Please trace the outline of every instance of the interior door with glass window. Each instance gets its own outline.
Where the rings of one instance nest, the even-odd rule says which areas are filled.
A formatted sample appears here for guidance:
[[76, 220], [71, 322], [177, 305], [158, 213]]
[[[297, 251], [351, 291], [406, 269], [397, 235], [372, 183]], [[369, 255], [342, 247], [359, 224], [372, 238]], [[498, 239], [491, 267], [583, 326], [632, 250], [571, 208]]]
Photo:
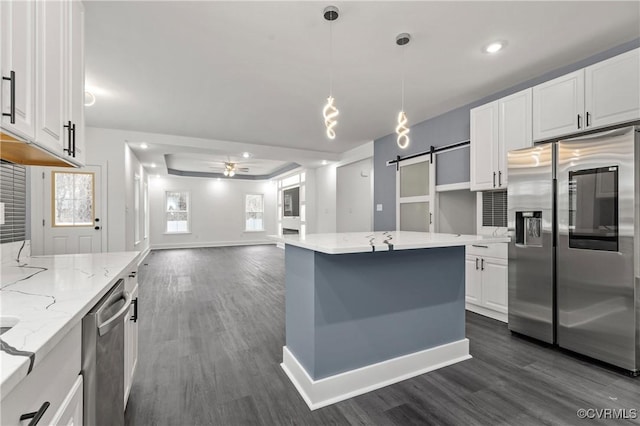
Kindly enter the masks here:
[[434, 232], [435, 228], [435, 155], [433, 164], [430, 160], [430, 156], [424, 156], [401, 162], [396, 173], [396, 197], [397, 201], [396, 212], [396, 229], [401, 231]]
[[96, 166], [88, 166], [81, 169], [56, 168], [46, 169], [44, 173], [44, 210], [45, 214], [44, 223], [44, 254], [58, 254], [97, 253], [102, 251], [102, 228], [100, 204], [101, 172], [100, 168]]

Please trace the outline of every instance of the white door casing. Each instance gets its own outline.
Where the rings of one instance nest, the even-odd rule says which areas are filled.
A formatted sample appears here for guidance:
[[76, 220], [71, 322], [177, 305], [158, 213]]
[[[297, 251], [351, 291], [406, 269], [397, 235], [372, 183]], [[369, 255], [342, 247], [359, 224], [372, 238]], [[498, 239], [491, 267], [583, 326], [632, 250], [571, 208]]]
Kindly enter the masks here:
[[[42, 232], [42, 254], [48, 255], [53, 254], [94, 253], [102, 252], [102, 234], [103, 230], [102, 203], [102, 181], [101, 166], [87, 166], [79, 170], [66, 168], [42, 168], [42, 174], [40, 180], [42, 184]], [[81, 226], [57, 226], [53, 225], [54, 192], [52, 180], [54, 172], [71, 173], [92, 173], [94, 177], [93, 192], [93, 223]]]

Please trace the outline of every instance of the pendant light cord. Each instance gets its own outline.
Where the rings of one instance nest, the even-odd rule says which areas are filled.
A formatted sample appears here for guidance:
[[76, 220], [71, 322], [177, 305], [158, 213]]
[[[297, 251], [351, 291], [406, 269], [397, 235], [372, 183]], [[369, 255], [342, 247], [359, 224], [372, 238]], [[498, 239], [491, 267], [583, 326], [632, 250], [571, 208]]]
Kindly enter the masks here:
[[405, 70], [406, 66], [405, 61], [405, 46], [401, 46], [402, 48], [402, 69], [401, 74], [402, 72], [401, 85], [401, 110], [404, 111], [405, 86]]
[[332, 93], [333, 73], [333, 35], [332, 33], [333, 21], [329, 21], [329, 30], [330, 34], [329, 39], [329, 46], [330, 50], [329, 57], [329, 62], [330, 68], [329, 73], [330, 93], [330, 97], [332, 97]]

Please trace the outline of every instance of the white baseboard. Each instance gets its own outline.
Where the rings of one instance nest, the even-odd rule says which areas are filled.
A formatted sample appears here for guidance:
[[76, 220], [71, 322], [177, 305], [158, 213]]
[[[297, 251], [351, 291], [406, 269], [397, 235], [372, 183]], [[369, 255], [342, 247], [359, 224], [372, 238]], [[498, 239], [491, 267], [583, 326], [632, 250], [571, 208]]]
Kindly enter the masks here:
[[466, 303], [465, 309], [470, 311], [505, 323], [508, 323], [508, 314], [502, 313], [476, 305], [470, 303]]
[[398, 382], [450, 365], [472, 358], [469, 354], [469, 342], [466, 338], [461, 340], [363, 367], [318, 380], [313, 380], [287, 347], [283, 347], [283, 360], [281, 366], [311, 410], [315, 410]]
[[285, 244], [282, 242], [278, 242], [277, 241], [276, 246], [281, 249], [285, 249]]
[[248, 240], [244, 241], [227, 241], [205, 242], [171, 243], [161, 244], [151, 244], [151, 250], [173, 249], [184, 248], [197, 248], [220, 247], [235, 246], [258, 245], [262, 245], [275, 244], [275, 241], [269, 240]]
[[151, 247], [147, 247], [144, 251], [142, 251], [138, 258], [138, 261], [137, 266], [139, 267], [150, 252], [151, 251]]

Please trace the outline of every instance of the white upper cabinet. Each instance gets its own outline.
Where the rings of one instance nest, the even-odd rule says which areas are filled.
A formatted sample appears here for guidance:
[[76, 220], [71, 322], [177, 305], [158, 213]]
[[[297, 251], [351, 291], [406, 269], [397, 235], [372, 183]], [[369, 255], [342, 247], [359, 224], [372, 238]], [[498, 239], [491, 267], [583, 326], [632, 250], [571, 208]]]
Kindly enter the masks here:
[[584, 70], [580, 70], [533, 87], [533, 140], [540, 140], [550, 139], [554, 137], [577, 132], [584, 129], [585, 125], [584, 114]]
[[56, 1], [37, 1], [36, 6], [37, 38], [36, 49], [36, 80], [37, 84], [36, 97], [36, 142], [53, 153], [61, 155], [63, 148], [67, 142], [68, 132], [64, 132], [65, 80], [65, 26], [67, 22], [66, 10], [68, 6], [66, 2]]
[[65, 128], [69, 141], [65, 146], [67, 155], [72, 157], [79, 164], [84, 164], [85, 159], [84, 104], [85, 83], [84, 62], [84, 5], [78, 1], [72, 1], [69, 5], [69, 20], [66, 44], [67, 49], [65, 61], [67, 66], [66, 81], [67, 98], [64, 124], [71, 127], [71, 129]]
[[595, 128], [619, 124], [640, 119], [640, 49], [636, 49], [539, 85], [533, 88], [533, 132], [534, 140], [547, 140]]
[[1, 23], [0, 27], [1, 47], [1, 55], [0, 64], [2, 79], [0, 86], [1, 90], [2, 129], [8, 131], [18, 137], [32, 140], [35, 136], [35, 36], [36, 2], [28, 1], [0, 1], [0, 7]]
[[498, 102], [495, 101], [470, 110], [470, 186], [471, 191], [494, 189], [497, 182], [496, 178], [498, 165], [497, 163], [498, 143], [498, 121], [499, 109]]
[[498, 187], [506, 187], [508, 179], [507, 173], [508, 169], [507, 157], [509, 151], [520, 149], [532, 146], [532, 89], [529, 88], [499, 100], [499, 132], [498, 143], [499, 147], [498, 170]]
[[585, 70], [585, 107], [586, 111], [585, 122], [586, 127], [600, 127], [640, 119], [640, 49], [636, 49], [588, 67]]
[[30, 1], [6, 0], [0, 2], [1, 22], [1, 90], [2, 130], [20, 139], [33, 143], [69, 163], [82, 166], [86, 154], [84, 148], [84, 7], [81, 1]]
[[471, 110], [471, 140], [470, 187], [472, 191], [498, 189], [507, 187], [507, 153], [511, 150], [532, 146], [531, 89], [527, 89]]

